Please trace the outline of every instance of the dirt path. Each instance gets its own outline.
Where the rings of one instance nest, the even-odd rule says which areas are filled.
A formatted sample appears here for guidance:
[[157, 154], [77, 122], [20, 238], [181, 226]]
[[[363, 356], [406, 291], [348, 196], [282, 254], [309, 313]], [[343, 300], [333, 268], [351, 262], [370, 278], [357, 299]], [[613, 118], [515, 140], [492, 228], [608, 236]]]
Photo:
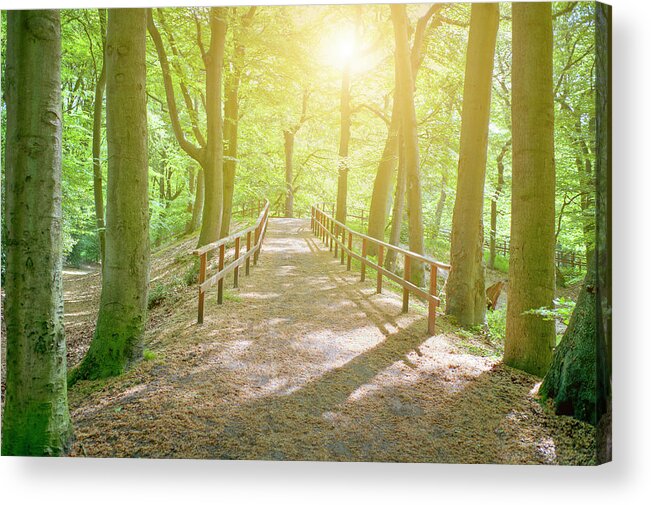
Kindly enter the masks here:
[[69, 392], [77, 437], [74, 454], [103, 457], [205, 458], [236, 459], [455, 462], [478, 463], [531, 463], [590, 464], [594, 447], [592, 428], [574, 420], [546, 415], [530, 395], [536, 379], [500, 366], [495, 359], [467, 352], [468, 346], [444, 317], [439, 318], [439, 335], [426, 337], [425, 308], [416, 306], [411, 314], [401, 314], [401, 298], [393, 292], [376, 295], [373, 279], [360, 284], [358, 272], [347, 272], [311, 233], [308, 220], [272, 219], [258, 266], [252, 269], [250, 277], [240, 277], [240, 290], [227, 290], [224, 305], [217, 305], [215, 290], [207, 295], [205, 323], [200, 327], [195, 324], [195, 286], [154, 311], [145, 344], [154, 355], [123, 376], [103, 382], [81, 382]]

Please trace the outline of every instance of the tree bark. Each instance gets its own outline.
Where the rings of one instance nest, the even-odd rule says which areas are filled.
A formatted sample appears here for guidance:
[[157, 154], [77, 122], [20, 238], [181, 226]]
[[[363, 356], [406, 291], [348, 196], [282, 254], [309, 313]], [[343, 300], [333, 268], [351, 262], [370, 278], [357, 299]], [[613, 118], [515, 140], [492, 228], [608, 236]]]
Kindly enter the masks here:
[[195, 198], [192, 210], [192, 215], [189, 227], [190, 233], [199, 229], [201, 222], [201, 217], [203, 210], [205, 192], [204, 187], [203, 169], [199, 169], [197, 176], [197, 183], [195, 193]]
[[554, 258], [555, 169], [554, 164], [554, 119], [552, 69], [552, 36], [551, 3], [514, 3], [513, 11], [512, 120], [513, 159], [509, 283], [504, 361], [508, 365], [542, 377], [549, 367], [555, 342], [555, 326], [553, 321], [547, 321], [527, 311], [553, 306], [555, 265]]
[[[379, 163], [377, 172], [374, 183], [369, 212], [368, 235], [378, 240], [384, 241], [386, 224], [386, 218], [388, 213], [393, 174], [397, 165], [398, 159], [398, 147], [399, 126], [400, 120], [397, 97], [394, 97], [390, 122], [382, 157]], [[367, 245], [367, 254], [372, 255], [377, 254], [377, 248], [375, 244], [371, 242]]]
[[211, 39], [208, 51], [204, 59], [206, 71], [206, 99], [207, 141], [204, 153], [204, 186], [205, 192], [202, 219], [202, 223], [198, 246], [205, 245], [218, 240], [221, 228], [223, 205], [223, 136], [222, 113], [222, 81], [225, 38], [226, 33], [225, 8], [211, 7], [210, 12]]
[[596, 310], [597, 332], [597, 461], [601, 463], [612, 460], [612, 386], [611, 382], [612, 376], [612, 6], [597, 2], [596, 7], [596, 152], [595, 165], [596, 195], [596, 239], [595, 243], [596, 257], [596, 291], [597, 297]]
[[7, 13], [7, 50], [5, 90], [7, 119], [6, 128], [6, 221], [7, 225], [5, 299], [4, 314], [7, 334], [6, 351], [6, 391], [2, 421], [2, 455], [49, 456], [63, 455], [67, 451], [73, 432], [68, 408], [66, 378], [66, 344], [63, 326], [61, 172], [62, 111], [61, 92], [61, 32], [59, 10], [16, 10]]
[[293, 158], [295, 134], [291, 130], [286, 130], [283, 132], [284, 138], [285, 172], [285, 183], [286, 187], [285, 206], [285, 217], [289, 218], [293, 218], [293, 208], [294, 198], [292, 185], [293, 179]]
[[106, 100], [108, 160], [106, 254], [98, 319], [94, 337], [88, 351], [81, 364], [71, 372], [70, 381], [101, 378], [120, 374], [142, 357], [144, 328], [146, 323], [149, 270], [147, 122], [146, 93], [146, 9], [110, 9], [108, 19], [106, 56], [107, 76]]
[[103, 181], [100, 157], [101, 153], [101, 139], [102, 115], [104, 91], [106, 83], [105, 55], [106, 37], [106, 9], [98, 9], [100, 24], [102, 43], [102, 65], [100, 73], [97, 79], [95, 89], [93, 119], [92, 155], [93, 159], [93, 188], [97, 231], [100, 250], [100, 262], [103, 269], [105, 258], [105, 231], [104, 214], [103, 191]]
[[483, 208], [489, 125], [494, 54], [499, 18], [499, 7], [497, 3], [473, 3], [472, 7], [469, 38], [466, 61], [457, 190], [453, 215], [451, 242], [451, 269], [447, 284], [446, 312], [454, 316], [461, 325], [468, 326], [483, 324], [485, 320], [486, 304], [483, 255]]
[[[404, 158], [404, 152], [402, 134], [399, 132], [398, 141], [398, 163], [397, 176], [392, 213], [390, 236], [389, 243], [396, 246], [400, 246], [400, 239], [402, 228], [402, 224], [404, 212], [404, 207], [406, 183], [406, 176]], [[385, 267], [391, 271], [395, 271], [396, 267], [396, 253], [393, 249], [389, 249], [386, 254]]]
[[[226, 80], [225, 91], [224, 120], [224, 133], [225, 147], [224, 152], [225, 158], [223, 163], [224, 171], [223, 210], [220, 238], [229, 235], [232, 216], [232, 207], [234, 191], [235, 176], [237, 167], [238, 144], [239, 108], [239, 90], [241, 79], [245, 48], [241, 40], [241, 32], [233, 36], [233, 48], [232, 71]], [[245, 30], [251, 23], [257, 7], [253, 5], [242, 18], [241, 30]]]
[[551, 365], [540, 387], [540, 393], [543, 399], [552, 398], [556, 414], [572, 416], [580, 420], [596, 425], [599, 413], [598, 408], [596, 343], [597, 333], [596, 306], [597, 302], [595, 285], [596, 277], [594, 255], [588, 259], [588, 271], [568, 326], [562, 339], [555, 351]]
[[[414, 85], [408, 40], [408, 22], [405, 4], [391, 4], [391, 11], [396, 43], [396, 77], [399, 105], [401, 112], [401, 128], [404, 140], [404, 147], [407, 203], [409, 228], [409, 246], [410, 250], [419, 254], [424, 254], [422, 204], [417, 127], [414, 100]], [[418, 261], [412, 265], [411, 274], [411, 281], [415, 284], [419, 285], [423, 283], [424, 265]]]

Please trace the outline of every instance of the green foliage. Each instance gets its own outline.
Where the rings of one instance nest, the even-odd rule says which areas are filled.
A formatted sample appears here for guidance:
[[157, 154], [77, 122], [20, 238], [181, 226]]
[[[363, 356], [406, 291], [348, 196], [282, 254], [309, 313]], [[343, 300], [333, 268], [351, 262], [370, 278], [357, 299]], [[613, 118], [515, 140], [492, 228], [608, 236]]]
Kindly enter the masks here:
[[530, 314], [539, 316], [546, 320], [561, 321], [564, 325], [569, 325], [569, 320], [575, 307], [576, 303], [575, 301], [561, 297], [561, 298], [554, 299], [554, 308], [542, 307], [525, 312], [525, 314]]
[[506, 333], [506, 305], [502, 305], [494, 310], [488, 310], [486, 314], [488, 330], [491, 340], [503, 344]]
[[156, 353], [149, 349], [145, 348], [143, 351], [143, 359], [146, 361], [152, 361], [158, 359], [158, 355]]

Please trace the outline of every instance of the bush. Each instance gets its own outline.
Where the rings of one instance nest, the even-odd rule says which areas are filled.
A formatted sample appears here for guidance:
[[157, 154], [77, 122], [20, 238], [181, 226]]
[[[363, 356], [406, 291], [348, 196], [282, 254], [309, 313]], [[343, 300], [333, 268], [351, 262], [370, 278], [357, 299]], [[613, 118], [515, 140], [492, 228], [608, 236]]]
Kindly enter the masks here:
[[487, 310], [487, 323], [491, 340], [495, 340], [500, 342], [504, 341], [506, 330], [506, 307], [504, 304], [503, 306], [494, 310]]

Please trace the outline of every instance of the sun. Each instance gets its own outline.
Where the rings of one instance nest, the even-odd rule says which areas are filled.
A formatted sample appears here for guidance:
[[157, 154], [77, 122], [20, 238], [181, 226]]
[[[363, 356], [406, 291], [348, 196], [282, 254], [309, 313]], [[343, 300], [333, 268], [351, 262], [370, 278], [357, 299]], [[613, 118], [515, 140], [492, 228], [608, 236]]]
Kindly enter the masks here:
[[321, 42], [322, 46], [323, 57], [326, 63], [337, 68], [341, 68], [350, 63], [355, 58], [357, 50], [357, 39], [355, 31], [353, 27], [341, 27], [332, 31], [323, 38]]

